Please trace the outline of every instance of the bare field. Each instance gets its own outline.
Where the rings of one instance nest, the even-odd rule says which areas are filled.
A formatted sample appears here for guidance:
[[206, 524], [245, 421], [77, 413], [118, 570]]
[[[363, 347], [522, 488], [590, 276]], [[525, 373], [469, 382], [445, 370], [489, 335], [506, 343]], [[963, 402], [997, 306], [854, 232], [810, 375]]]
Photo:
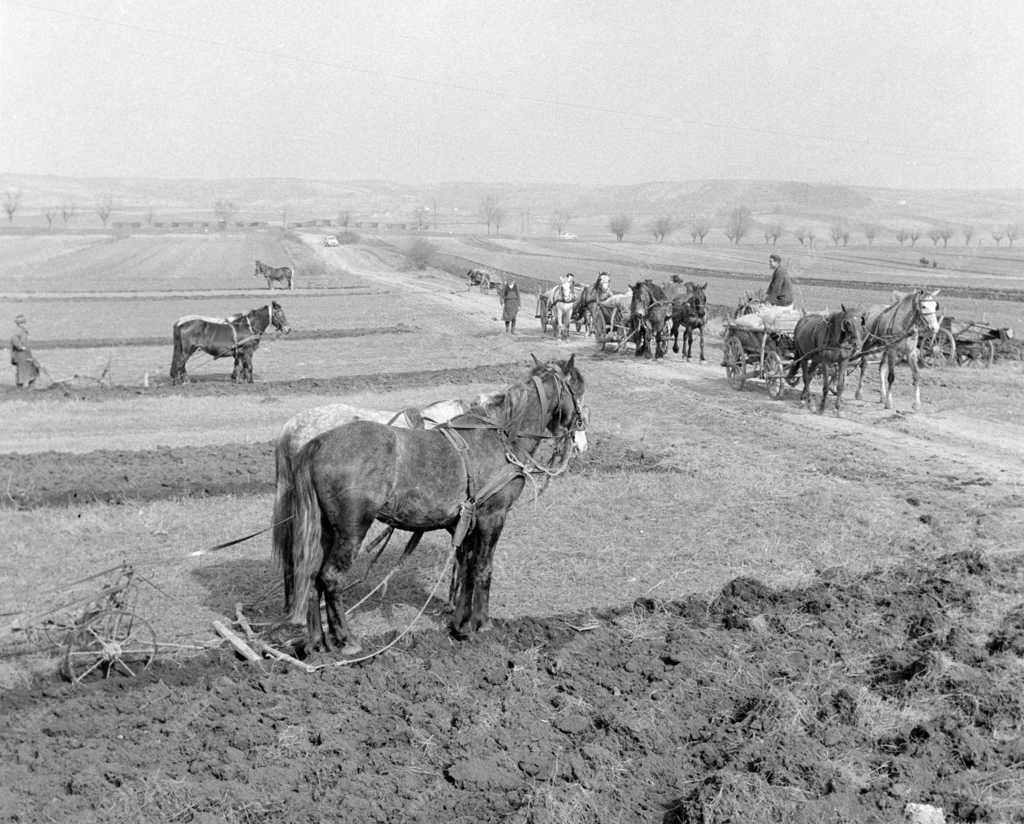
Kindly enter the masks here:
[[[848, 385], [842, 418], [801, 408], [795, 391], [775, 402], [755, 380], [739, 393], [727, 385], [713, 336], [705, 364], [636, 359], [630, 351], [602, 354], [581, 334], [564, 343], [542, 337], [527, 299], [520, 314], [521, 336], [501, 335], [495, 299], [436, 271], [400, 272], [396, 255], [378, 247], [311, 248], [325, 271], [351, 280], [353, 295], [281, 295], [290, 320], [342, 330], [376, 322], [385, 332], [354, 338], [267, 341], [256, 354], [257, 387], [230, 387], [214, 367], [195, 366], [203, 381], [175, 389], [136, 385], [148, 363], [167, 369], [169, 347], [114, 347], [112, 369], [135, 389], [0, 394], [8, 422], [0, 449], [9, 453], [8, 498], [44, 464], [51, 475], [89, 474], [90, 461], [122, 461], [83, 481], [62, 504], [0, 509], [6, 552], [0, 564], [0, 599], [6, 611], [29, 613], [61, 601], [73, 581], [126, 559], [144, 576], [138, 608], [164, 645], [150, 674], [73, 687], [54, 681], [52, 653], [0, 660], [2, 741], [0, 807], [38, 811], [42, 821], [367, 820], [665, 821], [895, 821], [910, 801], [941, 805], [948, 821], [1019, 821], [1024, 805], [1016, 786], [1024, 712], [1019, 689], [1024, 633], [1021, 560], [1024, 364], [924, 371], [922, 410], [913, 413], [907, 367], [897, 368], [894, 411], [880, 408], [875, 370], [859, 402]], [[210, 630], [213, 618], [229, 620], [239, 602], [253, 620], [273, 622], [281, 615], [280, 577], [270, 561], [267, 535], [206, 555], [189, 554], [269, 525], [272, 500], [257, 480], [246, 495], [228, 492], [284, 421], [301, 408], [334, 402], [384, 410], [497, 388], [474, 377], [474, 369], [525, 370], [531, 359], [571, 356], [586, 377], [594, 447], [536, 497], [531, 483], [513, 509], [495, 556], [491, 631], [462, 644], [445, 634], [443, 535], [430, 535], [390, 581], [352, 614], [368, 650], [395, 645], [366, 664], [340, 668], [330, 656], [313, 657], [314, 674], [237, 663]], [[356, 599], [398, 563], [397, 541], [372, 570], [366, 555], [355, 563]], [[43, 350], [47, 362], [69, 369], [98, 361], [102, 348]], [[331, 378], [401, 372], [407, 381], [332, 391]], [[77, 340], [119, 320], [113, 295]], [[156, 499], [140, 499], [130, 480], [143, 470]], [[461, 380], [416, 378], [442, 368], [462, 369]], [[156, 317], [167, 302], [122, 301]], [[115, 504], [89, 498], [110, 483]]]

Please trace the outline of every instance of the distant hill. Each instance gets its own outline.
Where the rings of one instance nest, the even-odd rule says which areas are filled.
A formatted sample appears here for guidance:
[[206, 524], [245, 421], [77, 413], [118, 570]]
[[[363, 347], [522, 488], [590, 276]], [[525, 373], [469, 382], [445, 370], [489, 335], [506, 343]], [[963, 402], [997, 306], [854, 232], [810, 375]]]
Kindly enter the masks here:
[[1024, 190], [909, 190], [765, 180], [707, 180], [619, 185], [446, 182], [426, 186], [371, 180], [339, 181], [268, 178], [210, 180], [139, 178], [76, 178], [0, 173], [0, 189], [18, 188], [22, 193], [14, 224], [39, 225], [46, 208], [72, 203], [80, 215], [91, 214], [100, 195], [111, 194], [115, 205], [113, 219], [138, 219], [151, 211], [164, 215], [212, 218], [213, 203], [225, 199], [237, 204], [241, 218], [286, 220], [333, 218], [343, 211], [355, 218], [387, 217], [410, 220], [418, 209], [449, 225], [479, 223], [480, 204], [485, 197], [495, 196], [505, 212], [504, 226], [513, 232], [527, 216], [535, 224], [560, 207], [571, 216], [573, 225], [602, 227], [612, 215], [628, 214], [638, 226], [661, 215], [684, 221], [695, 215], [707, 215], [716, 224], [735, 206], [746, 205], [759, 222], [780, 222], [790, 228], [803, 223], [825, 225], [843, 220], [892, 228], [904, 225], [975, 224], [981, 230], [1010, 222], [1023, 222]]

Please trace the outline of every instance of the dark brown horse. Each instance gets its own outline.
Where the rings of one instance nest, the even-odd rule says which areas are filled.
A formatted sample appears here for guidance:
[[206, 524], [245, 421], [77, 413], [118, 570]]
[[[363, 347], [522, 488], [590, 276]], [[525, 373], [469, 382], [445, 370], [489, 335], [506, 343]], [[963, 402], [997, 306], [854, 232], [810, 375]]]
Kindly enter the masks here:
[[253, 383], [252, 358], [262, 336], [271, 325], [286, 334], [290, 331], [284, 312], [276, 300], [248, 312], [220, 319], [191, 315], [180, 317], [173, 326], [173, 351], [170, 375], [173, 384], [183, 383], [186, 378], [186, 362], [198, 350], [203, 350], [215, 359], [231, 356], [235, 359], [231, 380]]
[[643, 280], [633, 285], [630, 309], [631, 328], [636, 342], [636, 356], [644, 355], [649, 359], [663, 357], [667, 348], [666, 335], [666, 325], [671, 313], [672, 303], [666, 296], [662, 287], [649, 280]]
[[801, 402], [810, 402], [810, 384], [815, 372], [820, 371], [822, 378], [822, 396], [818, 411], [823, 413], [834, 376], [835, 382], [835, 413], [839, 414], [847, 369], [851, 360], [859, 354], [862, 346], [862, 320], [859, 313], [842, 306], [840, 311], [828, 315], [806, 314], [798, 320], [794, 330], [794, 359], [786, 379], [791, 384], [795, 383], [797, 370], [802, 370], [803, 386]]
[[255, 266], [254, 276], [258, 278], [263, 276], [267, 281], [268, 289], [272, 289], [275, 282], [281, 282], [285, 284], [289, 290], [293, 289], [293, 270], [290, 266], [272, 267], [256, 259]]
[[[433, 430], [401, 429], [369, 421], [353, 421], [313, 438], [299, 453], [294, 464], [293, 532], [290, 556], [279, 558], [285, 571], [289, 621], [307, 626], [306, 650], [336, 648], [349, 657], [361, 650], [346, 618], [342, 597], [344, 575], [374, 520], [416, 533], [444, 529], [451, 534], [457, 569], [453, 592], [452, 632], [458, 637], [468, 636], [487, 626], [493, 554], [508, 512], [524, 488], [527, 475], [535, 471], [549, 476], [563, 471], [574, 446], [585, 449], [584, 381], [572, 358], [537, 365], [528, 380], [508, 387], [504, 392]], [[553, 463], [545, 467], [533, 456], [542, 443], [555, 443]], [[321, 597], [326, 602], [326, 633], [321, 616]]]
[[704, 329], [707, 319], [707, 302], [706, 291], [707, 283], [701, 284], [687, 282], [685, 286], [687, 291], [676, 295], [672, 300], [672, 322], [673, 352], [680, 353], [678, 336], [681, 328], [683, 329], [683, 341], [682, 354], [687, 360], [691, 360], [694, 330], [699, 333], [699, 344], [700, 360], [705, 362]]

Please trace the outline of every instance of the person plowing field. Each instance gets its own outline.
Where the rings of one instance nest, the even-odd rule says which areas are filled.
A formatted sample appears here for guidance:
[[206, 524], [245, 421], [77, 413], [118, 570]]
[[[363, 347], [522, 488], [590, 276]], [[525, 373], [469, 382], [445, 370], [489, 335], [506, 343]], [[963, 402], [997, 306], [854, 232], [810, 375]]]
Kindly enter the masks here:
[[31, 388], [40, 374], [39, 365], [29, 348], [29, 335], [25, 315], [20, 314], [15, 317], [16, 331], [10, 340], [11, 358], [10, 362], [15, 368], [15, 383], [18, 388]]

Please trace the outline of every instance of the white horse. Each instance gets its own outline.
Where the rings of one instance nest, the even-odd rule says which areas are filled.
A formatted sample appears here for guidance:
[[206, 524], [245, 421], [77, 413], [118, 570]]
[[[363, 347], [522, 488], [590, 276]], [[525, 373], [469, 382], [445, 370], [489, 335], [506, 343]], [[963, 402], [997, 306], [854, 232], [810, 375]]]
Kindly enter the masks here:
[[572, 282], [564, 279], [560, 284], [546, 293], [547, 303], [551, 313], [554, 337], [567, 340], [569, 336], [569, 326], [576, 297]]

